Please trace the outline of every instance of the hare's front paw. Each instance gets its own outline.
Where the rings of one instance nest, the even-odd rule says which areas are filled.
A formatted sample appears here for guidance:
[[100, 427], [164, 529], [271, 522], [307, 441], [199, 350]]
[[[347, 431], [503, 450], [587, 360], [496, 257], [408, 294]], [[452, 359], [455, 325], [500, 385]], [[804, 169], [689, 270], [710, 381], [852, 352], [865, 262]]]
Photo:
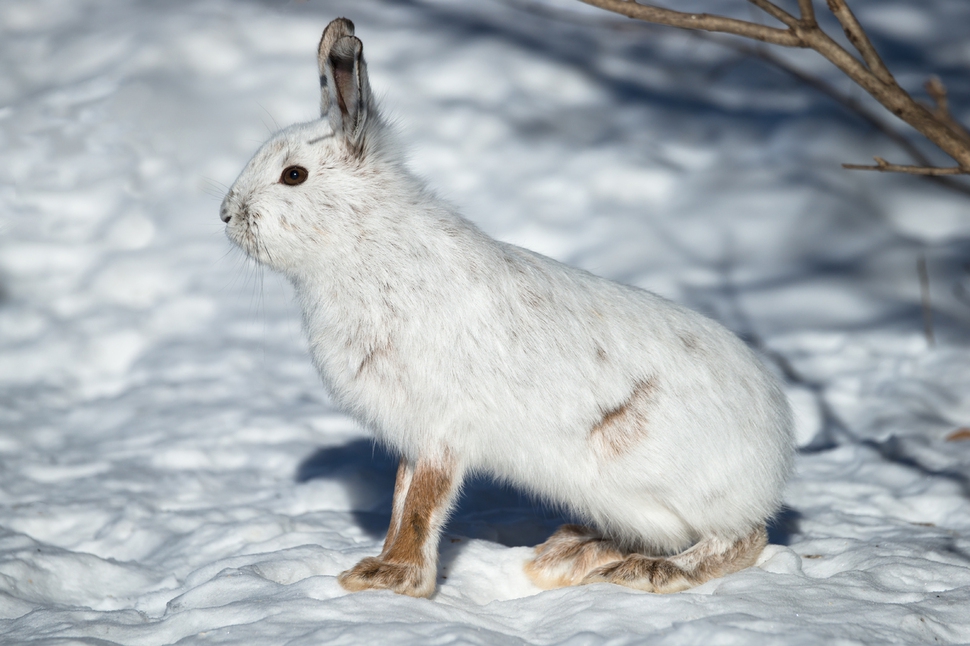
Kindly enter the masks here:
[[403, 564], [388, 562], [375, 557], [366, 557], [349, 570], [339, 574], [338, 581], [342, 587], [351, 592], [373, 589], [388, 589], [396, 593], [416, 597], [428, 597], [434, 592], [435, 586], [434, 572], [427, 573], [416, 564]]

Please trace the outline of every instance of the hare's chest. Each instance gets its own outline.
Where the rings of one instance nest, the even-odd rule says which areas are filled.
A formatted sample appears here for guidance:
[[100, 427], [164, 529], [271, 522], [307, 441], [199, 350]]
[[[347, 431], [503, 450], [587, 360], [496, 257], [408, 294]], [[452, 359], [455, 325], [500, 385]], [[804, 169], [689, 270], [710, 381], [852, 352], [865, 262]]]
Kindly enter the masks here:
[[412, 399], [408, 386], [414, 380], [401, 356], [400, 345], [393, 337], [356, 333], [331, 331], [327, 338], [311, 344], [314, 362], [324, 381], [337, 403], [347, 410], [355, 413], [369, 424], [373, 424], [394, 414], [390, 409]]
[[361, 395], [376, 389], [380, 389], [398, 380], [392, 374], [399, 371], [396, 345], [390, 338], [348, 333], [332, 332], [323, 339], [311, 339], [311, 348], [316, 366], [326, 382], [337, 394], [346, 396]]

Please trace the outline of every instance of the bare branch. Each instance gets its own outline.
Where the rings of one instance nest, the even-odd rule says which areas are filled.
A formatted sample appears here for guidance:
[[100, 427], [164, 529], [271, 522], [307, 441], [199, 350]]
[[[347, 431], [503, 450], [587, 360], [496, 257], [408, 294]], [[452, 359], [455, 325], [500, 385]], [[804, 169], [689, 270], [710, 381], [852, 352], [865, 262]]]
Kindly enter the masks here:
[[758, 7], [790, 28], [797, 26], [798, 22], [796, 18], [768, 0], [747, 0]]
[[[748, 45], [740, 41], [701, 31], [697, 31], [694, 36], [715, 43], [745, 55], [757, 58], [776, 67], [800, 81], [822, 93], [858, 116], [898, 145], [916, 162], [915, 166], [932, 167], [932, 162], [916, 145], [887, 123], [884, 118], [871, 110], [856, 98], [840, 91], [820, 78], [805, 72], [761, 45]], [[923, 175], [927, 180], [965, 195], [970, 195], [970, 186], [944, 175]]]
[[932, 162], [912, 142], [902, 135], [872, 110], [851, 95], [842, 92], [820, 78], [807, 73], [792, 65], [783, 58], [760, 46], [746, 46], [739, 43], [729, 42], [725, 39], [713, 36], [708, 39], [735, 50], [760, 59], [780, 69], [800, 81], [824, 94], [857, 115], [906, 151], [919, 165], [930, 166]]
[[809, 25], [817, 25], [814, 11], [813, 0], [799, 0], [799, 9], [802, 23]]
[[884, 159], [878, 156], [874, 158], [877, 165], [873, 166], [868, 165], [846, 164], [842, 164], [842, 167], [847, 169], [876, 171], [887, 172], [896, 172], [916, 175], [937, 176], [949, 175], [970, 174], [968, 171], [960, 167], [951, 167], [945, 168], [939, 167], [904, 165], [890, 164]]
[[947, 124], [956, 136], [969, 145], [970, 145], [970, 132], [958, 121], [951, 114], [949, 108], [946, 88], [939, 77], [933, 75], [926, 83], [924, 87], [934, 102], [936, 108], [931, 112], [941, 121]]
[[788, 29], [773, 28], [755, 23], [715, 15], [680, 12], [637, 3], [630, 0], [580, 0], [584, 3], [632, 18], [659, 24], [688, 29], [696, 29], [733, 34], [778, 45], [793, 47], [802, 47], [800, 39]]
[[947, 90], [939, 77], [934, 75], [926, 82], [924, 86], [930, 96], [933, 100], [936, 106], [935, 114], [939, 117], [949, 117], [949, 109], [947, 97]]
[[[933, 168], [932, 162], [915, 144], [894, 128], [880, 115], [870, 109], [859, 100], [817, 77], [809, 74], [788, 63], [784, 58], [776, 55], [769, 49], [762, 46], [746, 44], [741, 40], [700, 29], [692, 30], [695, 37], [707, 40], [745, 55], [755, 57], [777, 67], [802, 82], [818, 90], [860, 117], [907, 152], [917, 167]], [[589, 19], [553, 10], [544, 3], [533, 0], [501, 0], [519, 9], [547, 18], [583, 25], [589, 24]], [[957, 172], [941, 175], [922, 175], [926, 180], [965, 195], [970, 195], [970, 186], [953, 177]], [[606, 19], [598, 22], [602, 27], [624, 30], [634, 26]], [[641, 21], [643, 28], [649, 29], [655, 22]], [[870, 170], [880, 170], [876, 167], [861, 166]]]
[[[827, 0], [828, 5], [842, 25], [846, 35], [863, 57], [865, 64], [823, 32], [816, 23], [798, 20], [768, 0], [748, 0], [788, 25], [788, 29], [769, 28], [759, 24], [708, 14], [689, 14], [638, 3], [632, 0], [580, 0], [585, 3], [622, 15], [649, 22], [689, 29], [727, 33], [783, 46], [814, 49], [842, 71], [893, 114], [910, 125], [954, 159], [964, 172], [970, 173], [970, 144], [950, 124], [916, 101], [898, 85], [879, 56], [844, 0]], [[810, 0], [799, 0], [799, 7], [803, 12], [812, 10]]]
[[842, 25], [845, 35], [853, 46], [858, 50], [869, 69], [879, 80], [888, 85], [896, 85], [896, 81], [878, 54], [856, 18], [844, 0], [827, 0], [828, 7]]

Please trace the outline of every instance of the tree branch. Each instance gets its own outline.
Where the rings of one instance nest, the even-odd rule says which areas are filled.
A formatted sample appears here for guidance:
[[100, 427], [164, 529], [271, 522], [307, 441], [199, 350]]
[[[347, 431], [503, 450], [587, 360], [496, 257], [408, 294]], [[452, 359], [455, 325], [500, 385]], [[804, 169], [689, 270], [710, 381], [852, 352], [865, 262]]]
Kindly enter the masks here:
[[769, 0], [747, 0], [790, 28], [795, 28], [798, 24], [798, 19], [783, 10]]
[[887, 172], [896, 172], [916, 175], [937, 176], [965, 174], [967, 172], [959, 167], [950, 167], [948, 168], [925, 166], [903, 165], [891, 164], [881, 157], [877, 156], [873, 158], [876, 162], [876, 166], [851, 164], [842, 164], [842, 167], [847, 169], [876, 171]]
[[813, 0], [799, 0], [799, 9], [802, 22], [807, 25], [817, 25], [814, 11]]
[[579, 0], [587, 4], [632, 18], [658, 24], [688, 29], [695, 29], [732, 34], [774, 44], [791, 47], [801, 47], [799, 38], [788, 29], [771, 28], [760, 24], [709, 14], [688, 13], [639, 4], [630, 0]]
[[947, 124], [956, 136], [963, 140], [966, 144], [970, 145], [970, 132], [958, 121], [951, 114], [949, 108], [946, 88], [938, 76], [932, 76], [924, 86], [927, 92], [934, 101], [935, 107], [933, 114], [940, 120]]
[[[697, 31], [695, 36], [733, 50], [747, 56], [757, 58], [777, 68], [827, 96], [869, 124], [899, 146], [916, 162], [915, 166], [932, 168], [932, 162], [916, 145], [887, 123], [884, 118], [853, 97], [840, 91], [830, 84], [801, 70], [763, 46], [757, 45], [748, 45], [743, 42], [702, 31]], [[949, 173], [942, 175], [923, 175], [926, 179], [946, 188], [959, 192], [965, 195], [970, 195], [970, 186], [946, 176], [958, 173]], [[861, 165], [860, 168], [875, 170], [880, 169]]]
[[858, 50], [869, 69], [879, 80], [888, 85], [892, 86], [896, 85], [896, 81], [876, 51], [868, 37], [844, 0], [827, 0], [828, 7], [842, 26], [845, 34], [852, 45]]
[[[819, 53], [842, 71], [892, 113], [913, 127], [955, 160], [961, 173], [970, 174], [970, 142], [947, 121], [916, 101], [897, 84], [844, 0], [827, 0], [828, 7], [838, 19], [850, 41], [863, 57], [863, 63], [821, 30], [816, 22], [807, 19], [815, 14], [810, 0], [798, 0], [802, 19], [796, 19], [769, 0], [748, 0], [789, 27], [785, 29], [770, 28], [754, 23], [708, 14], [691, 14], [640, 4], [632, 0], [579, 0], [587, 4], [643, 21], [689, 29], [733, 34], [760, 41], [788, 47], [809, 48]], [[877, 170], [892, 170], [893, 165], [887, 164]], [[948, 169], [944, 174], [959, 174]]]

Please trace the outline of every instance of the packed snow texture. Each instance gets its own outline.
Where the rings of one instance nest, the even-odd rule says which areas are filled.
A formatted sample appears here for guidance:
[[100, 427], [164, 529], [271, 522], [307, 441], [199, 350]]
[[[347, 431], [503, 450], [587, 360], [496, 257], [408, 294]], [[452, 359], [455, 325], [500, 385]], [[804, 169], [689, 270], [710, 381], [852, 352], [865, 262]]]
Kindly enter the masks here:
[[[155, 644], [177, 643], [333, 644], [752, 644], [970, 642], [970, 442], [950, 441], [970, 424], [970, 198], [917, 178], [844, 171], [841, 162], [865, 163], [873, 155], [909, 162], [895, 144], [814, 90], [753, 59], [681, 31], [639, 25], [568, 0], [345, 0], [340, 2], [5, 0], [0, 5], [0, 479], [0, 643]], [[658, 596], [606, 584], [540, 592], [521, 572], [531, 548], [564, 521], [560, 513], [484, 479], [469, 485], [442, 541], [438, 592], [430, 601], [374, 592], [346, 594], [334, 577], [362, 557], [378, 553], [387, 523], [396, 461], [331, 404], [310, 364], [290, 286], [229, 246], [217, 213], [221, 196], [259, 144], [276, 128], [317, 116], [315, 49], [323, 25], [340, 14], [355, 20], [369, 63], [371, 82], [398, 126], [416, 171], [489, 233], [605, 276], [652, 290], [711, 315], [742, 335], [786, 378], [803, 448], [769, 547], [756, 567], [672, 596]], [[970, 2], [855, 0], [852, 5], [903, 85], [917, 93], [930, 71], [944, 78], [957, 118], [970, 118]], [[850, 84], [812, 52], [781, 52], [789, 60], [847, 92]], [[926, 339], [916, 262], [927, 258], [935, 344]], [[692, 0], [690, 9], [753, 15], [742, 1]]]

